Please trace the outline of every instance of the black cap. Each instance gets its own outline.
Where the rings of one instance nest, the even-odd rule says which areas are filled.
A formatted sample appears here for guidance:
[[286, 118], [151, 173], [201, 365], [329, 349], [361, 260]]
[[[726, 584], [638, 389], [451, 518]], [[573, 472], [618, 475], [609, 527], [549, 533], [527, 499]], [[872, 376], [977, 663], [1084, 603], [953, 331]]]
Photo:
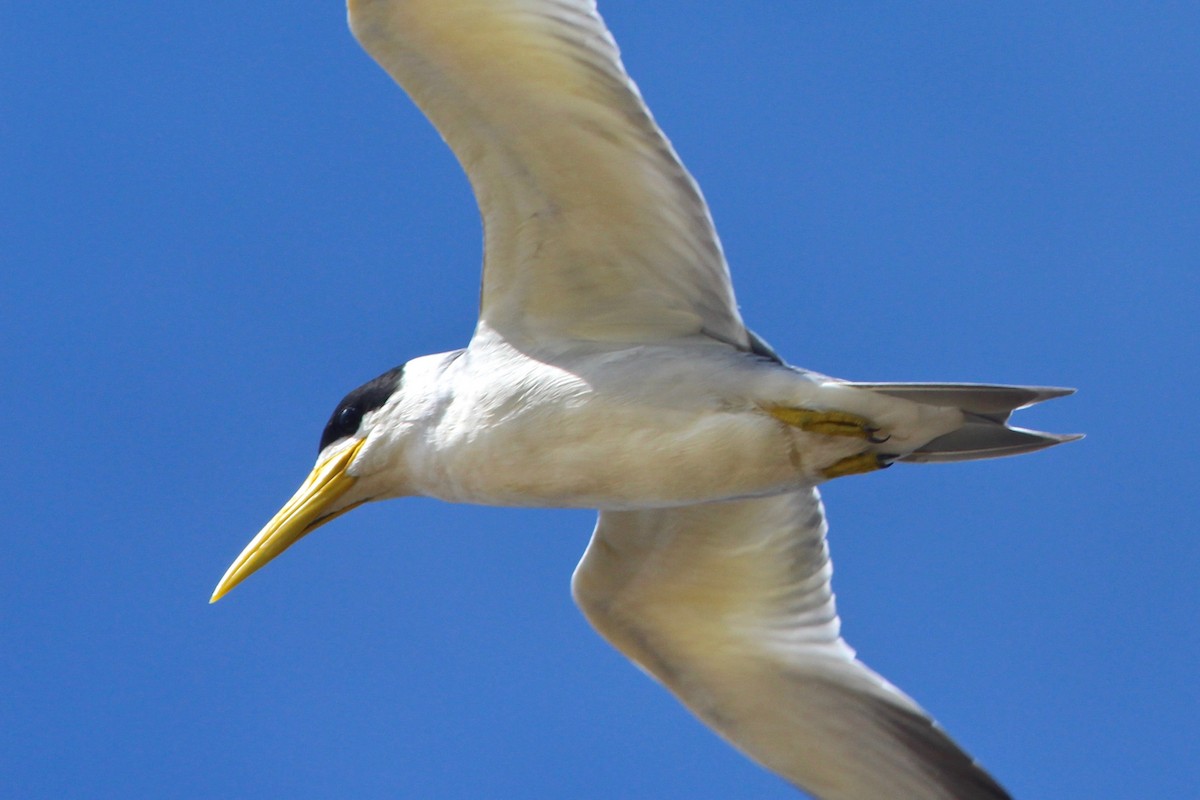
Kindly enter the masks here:
[[352, 435], [358, 431], [363, 418], [366, 414], [383, 406], [398, 388], [402, 379], [405, 366], [401, 365], [366, 383], [347, 394], [338, 405], [329, 420], [322, 434], [318, 452], [322, 451], [333, 442]]

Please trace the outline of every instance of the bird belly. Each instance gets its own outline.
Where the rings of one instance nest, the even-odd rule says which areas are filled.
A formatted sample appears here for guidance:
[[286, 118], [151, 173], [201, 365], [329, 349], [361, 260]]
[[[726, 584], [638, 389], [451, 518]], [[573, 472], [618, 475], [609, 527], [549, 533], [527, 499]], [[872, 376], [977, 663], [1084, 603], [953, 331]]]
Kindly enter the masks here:
[[475, 342], [456, 366], [459, 371], [450, 381], [452, 398], [419, 444], [407, 447], [408, 473], [416, 492], [449, 500], [497, 505], [622, 509], [658, 507], [771, 495], [820, 482], [822, 469], [865, 448], [863, 440], [808, 434], [773, 417], [766, 409], [779, 403], [806, 405], [823, 389], [810, 378], [722, 346], [641, 346], [535, 359], [501, 345], [473, 353]]
[[439, 427], [434, 446], [428, 447], [411, 470], [420, 493], [448, 500], [494, 505], [618, 509], [660, 507], [770, 495], [819, 482], [821, 468], [862, 450], [863, 442], [807, 434], [788, 427], [748, 400], [702, 402], [680, 408], [626, 402], [585, 391], [551, 401], [542, 389], [540, 404], [514, 403], [515, 408], [479, 419], [477, 405], [462, 420], [451, 412]]
[[663, 412], [650, 422], [631, 418], [640, 415], [610, 411], [599, 415], [569, 409], [552, 417], [496, 426], [454, 443], [439, 454], [440, 474], [432, 487], [423, 491], [449, 500], [501, 505], [622, 509], [667, 506], [777, 493], [794, 487], [802, 478], [793, 460], [787, 431], [764, 414], [728, 412], [685, 418], [679, 413]]

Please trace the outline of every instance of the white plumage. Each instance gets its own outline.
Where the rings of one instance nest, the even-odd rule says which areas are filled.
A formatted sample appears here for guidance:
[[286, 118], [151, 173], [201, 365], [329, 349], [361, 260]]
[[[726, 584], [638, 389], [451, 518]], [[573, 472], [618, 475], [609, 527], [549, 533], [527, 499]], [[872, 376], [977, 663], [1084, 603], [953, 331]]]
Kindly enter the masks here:
[[824, 800], [965, 800], [1008, 797], [913, 701], [861, 663], [839, 635], [818, 482], [898, 461], [962, 460], [1026, 452], [1073, 438], [1009, 428], [1012, 410], [1067, 393], [1059, 389], [941, 384], [852, 384], [787, 366], [740, 319], [722, 251], [703, 199], [625, 73], [610, 35], [587, 0], [350, 0], [350, 24], [358, 40], [430, 118], [464, 166], [479, 203], [486, 236], [479, 325], [467, 349], [416, 359], [346, 395], [325, 430], [317, 466], [301, 489], [239, 556], [213, 593], [216, 600], [304, 534], [363, 502], [416, 494], [475, 503], [599, 508], [598, 527], [573, 579], [573, 593], [587, 617], [609, 641], [674, 692], [695, 714], [754, 760]]

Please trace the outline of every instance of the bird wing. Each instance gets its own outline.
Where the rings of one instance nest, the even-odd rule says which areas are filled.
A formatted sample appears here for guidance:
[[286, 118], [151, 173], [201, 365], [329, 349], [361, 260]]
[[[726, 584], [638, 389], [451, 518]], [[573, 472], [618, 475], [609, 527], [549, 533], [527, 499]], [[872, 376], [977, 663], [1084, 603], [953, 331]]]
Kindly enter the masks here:
[[862, 663], [841, 638], [831, 585], [824, 512], [815, 488], [779, 496], [658, 510], [602, 512], [591, 542], [573, 577], [573, 593], [588, 619], [608, 641], [668, 687], [695, 714], [751, 758], [823, 800], [997, 800], [1009, 796], [908, 697]]
[[617, 48], [591, 0], [349, 0], [350, 26], [362, 46], [407, 92], [449, 144], [469, 177], [483, 217], [485, 254], [480, 319], [487, 327], [516, 336], [614, 341], [643, 341], [702, 332], [745, 349], [749, 341], [737, 309], [726, 264], [706, 205], [697, 186], [654, 121], [622, 65]]

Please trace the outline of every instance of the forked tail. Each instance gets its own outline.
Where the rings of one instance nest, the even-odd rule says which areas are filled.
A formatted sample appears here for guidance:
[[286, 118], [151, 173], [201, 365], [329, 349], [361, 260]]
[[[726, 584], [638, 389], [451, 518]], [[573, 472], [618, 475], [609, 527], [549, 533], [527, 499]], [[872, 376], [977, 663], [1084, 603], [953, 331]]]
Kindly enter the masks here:
[[958, 408], [964, 412], [965, 422], [960, 428], [933, 440], [916, 450], [896, 460], [923, 463], [951, 462], [1016, 455], [1083, 438], [1083, 434], [1054, 434], [1011, 427], [1007, 423], [1012, 412], [1044, 401], [1072, 394], [1076, 390], [1068, 388], [970, 384], [864, 383], [852, 382], [852, 386], [922, 404]]

